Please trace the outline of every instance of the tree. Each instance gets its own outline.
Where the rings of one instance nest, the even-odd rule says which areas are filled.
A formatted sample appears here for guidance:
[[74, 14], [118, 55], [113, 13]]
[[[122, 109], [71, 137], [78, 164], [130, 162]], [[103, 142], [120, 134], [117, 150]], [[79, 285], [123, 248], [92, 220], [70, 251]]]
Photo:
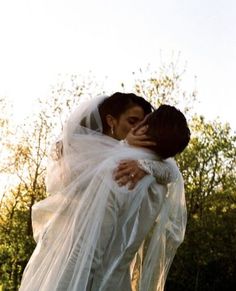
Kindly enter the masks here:
[[195, 116], [192, 121], [192, 136], [190, 144], [187, 149], [178, 159], [179, 165], [184, 177], [188, 212], [188, 222], [185, 240], [177, 255], [168, 278], [167, 290], [202, 290], [206, 291], [215, 290], [234, 290], [235, 285], [236, 263], [234, 254], [236, 242], [235, 230], [236, 208], [236, 172], [235, 168], [236, 156], [236, 136], [232, 134], [229, 125], [224, 125], [217, 121], [210, 122], [206, 122], [204, 118]]
[[176, 106], [188, 116], [191, 116], [196, 100], [197, 92], [194, 87], [189, 93], [185, 91], [183, 85], [183, 76], [186, 70], [179, 67], [180, 56], [176, 57], [178, 58], [173, 59], [170, 63], [161, 65], [158, 70], [153, 70], [148, 66], [146, 70], [140, 69], [138, 73], [133, 73], [134, 77], [134, 92], [144, 97], [156, 108], [161, 104], [169, 104], [173, 106]]
[[[22, 274], [25, 267], [35, 246], [32, 233], [31, 218], [32, 208], [34, 204], [47, 196], [45, 184], [47, 157], [50, 150], [50, 146], [62, 129], [62, 125], [65, 121], [72, 108], [76, 106], [82, 94], [86, 95], [90, 99], [89, 89], [92, 85], [90, 78], [83, 81], [79, 76], [73, 75], [63, 81], [52, 88], [51, 98], [40, 99], [35, 107], [37, 109], [34, 116], [29, 116], [21, 126], [10, 126], [11, 114], [10, 110], [6, 111], [8, 103], [6, 98], [2, 98], [0, 105], [5, 110], [0, 110], [0, 112], [5, 112], [5, 115], [0, 116], [0, 128], [3, 140], [1, 147], [3, 155], [1, 160], [0, 168], [2, 177], [7, 177], [13, 182], [9, 185], [5, 185], [1, 190], [0, 197], [1, 198], [0, 209], [0, 282], [5, 290], [18, 290]], [[95, 81], [92, 86], [96, 87]], [[81, 84], [78, 83], [80, 78]]]
[[46, 192], [44, 180], [45, 172], [45, 159], [47, 147], [47, 128], [44, 124], [43, 120], [39, 120], [32, 128], [31, 134], [25, 132], [23, 128], [21, 130], [21, 136], [19, 136], [19, 140], [9, 144], [6, 149], [8, 152], [8, 165], [5, 164], [5, 174], [15, 181], [14, 184], [3, 192], [0, 206], [0, 243], [1, 269], [3, 273], [1, 280], [2, 285], [11, 290], [17, 290], [19, 285], [23, 270], [35, 245], [32, 237], [31, 216], [31, 210], [34, 203], [46, 197]]

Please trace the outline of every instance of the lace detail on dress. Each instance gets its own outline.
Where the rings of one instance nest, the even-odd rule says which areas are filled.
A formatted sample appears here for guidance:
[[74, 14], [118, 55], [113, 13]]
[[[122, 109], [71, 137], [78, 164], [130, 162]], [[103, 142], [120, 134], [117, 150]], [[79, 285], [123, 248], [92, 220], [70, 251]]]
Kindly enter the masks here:
[[174, 160], [172, 159], [168, 159], [164, 161], [142, 160], [138, 160], [138, 164], [140, 168], [148, 174], [154, 176], [159, 184], [167, 184], [176, 181], [179, 175], [179, 170]]

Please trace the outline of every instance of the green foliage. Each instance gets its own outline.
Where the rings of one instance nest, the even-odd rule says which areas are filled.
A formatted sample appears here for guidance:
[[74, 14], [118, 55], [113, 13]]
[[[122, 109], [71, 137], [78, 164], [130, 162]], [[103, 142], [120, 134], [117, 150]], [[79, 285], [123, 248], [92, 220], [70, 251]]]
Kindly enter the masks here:
[[166, 290], [202, 290], [207, 291], [230, 290], [234, 290], [236, 281], [236, 261], [235, 257], [236, 245], [236, 231], [235, 227], [236, 215], [236, 171], [235, 167], [236, 157], [236, 136], [232, 134], [229, 125], [223, 125], [217, 121], [211, 122], [206, 122], [203, 117], [197, 117], [195, 116], [192, 121], [192, 138], [189, 146], [183, 154], [178, 157], [178, 162], [184, 176], [188, 211], [188, 222], [185, 240], [178, 252], [170, 271]]
[[35, 246], [32, 235], [31, 216], [31, 210], [34, 203], [46, 197], [46, 193], [44, 181], [45, 173], [45, 165], [46, 151], [48, 147], [47, 137], [48, 135], [48, 128], [40, 117], [37, 120], [30, 123], [32, 127], [30, 132], [26, 127], [18, 128], [10, 128], [2, 130], [2, 137], [4, 141], [3, 145], [4, 153], [0, 166], [1, 174], [8, 178], [13, 183], [8, 187], [2, 188], [0, 194], [0, 286], [5, 290], [18, 290], [23, 271]]
[[30, 196], [23, 188], [23, 187], [17, 189], [2, 199], [1, 203], [0, 230], [0, 257], [1, 283], [5, 290], [17, 290], [21, 279], [22, 273], [29, 259], [35, 245], [32, 237], [31, 216], [31, 212], [30, 212], [32, 201], [30, 201]]

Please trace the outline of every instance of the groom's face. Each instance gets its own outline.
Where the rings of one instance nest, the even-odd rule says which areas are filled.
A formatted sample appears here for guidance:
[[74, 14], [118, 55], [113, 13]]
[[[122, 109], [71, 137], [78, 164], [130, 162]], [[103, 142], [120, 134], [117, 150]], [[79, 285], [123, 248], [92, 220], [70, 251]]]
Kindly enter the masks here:
[[144, 119], [145, 115], [144, 110], [139, 106], [134, 106], [122, 113], [119, 118], [115, 120], [114, 133], [116, 138], [119, 140], [125, 139], [128, 133], [131, 129], [131, 128], [135, 127], [138, 123]]

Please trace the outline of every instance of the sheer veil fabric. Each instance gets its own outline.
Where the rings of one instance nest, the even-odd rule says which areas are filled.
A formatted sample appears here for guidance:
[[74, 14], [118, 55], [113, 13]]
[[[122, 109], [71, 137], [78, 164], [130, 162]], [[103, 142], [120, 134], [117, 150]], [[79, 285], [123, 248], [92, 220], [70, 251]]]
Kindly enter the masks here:
[[[47, 188], [50, 196], [34, 205], [32, 215], [33, 232], [37, 245], [24, 272], [20, 290], [39, 291], [60, 291], [64, 290], [75, 291], [102, 291], [139, 290], [144, 291], [163, 290], [166, 277], [177, 248], [183, 240], [186, 226], [186, 211], [183, 181], [181, 174], [175, 183], [163, 186], [157, 184], [154, 177], [149, 175], [139, 182], [135, 189], [129, 191], [127, 187], [119, 187], [113, 180], [113, 171], [121, 159], [157, 159], [156, 155], [148, 150], [123, 145], [118, 141], [102, 134], [102, 125], [98, 111], [98, 105], [106, 96], [81, 103], [77, 110], [71, 115], [64, 127], [61, 140], [57, 142], [49, 162], [47, 178]], [[60, 154], [63, 145], [63, 155]]]

